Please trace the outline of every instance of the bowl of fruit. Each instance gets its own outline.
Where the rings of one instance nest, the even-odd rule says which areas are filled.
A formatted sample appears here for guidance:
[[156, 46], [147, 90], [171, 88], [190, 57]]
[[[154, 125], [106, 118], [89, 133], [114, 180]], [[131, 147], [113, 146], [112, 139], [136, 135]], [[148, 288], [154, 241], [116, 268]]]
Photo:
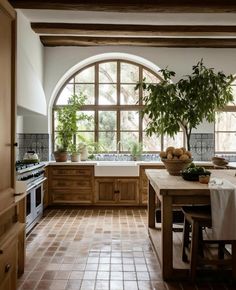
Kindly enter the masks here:
[[211, 172], [207, 170], [203, 167], [197, 166], [193, 163], [191, 163], [188, 167], [183, 170], [182, 170], [181, 174], [183, 178], [184, 179], [190, 181], [199, 181], [199, 176], [210, 176], [211, 174]]
[[186, 149], [182, 147], [182, 148], [169, 147], [164, 151], [160, 152], [161, 161], [163, 162], [167, 170], [170, 175], [181, 175], [181, 171], [189, 165], [192, 161], [192, 157], [191, 152], [187, 151]]

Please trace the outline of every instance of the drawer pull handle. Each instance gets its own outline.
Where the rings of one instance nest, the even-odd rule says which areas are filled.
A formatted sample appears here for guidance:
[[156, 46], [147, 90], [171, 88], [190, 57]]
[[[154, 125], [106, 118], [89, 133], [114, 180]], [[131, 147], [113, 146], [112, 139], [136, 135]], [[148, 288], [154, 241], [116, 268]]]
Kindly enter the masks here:
[[0, 254], [3, 254], [3, 250], [0, 249]]
[[8, 263], [5, 267], [5, 273], [8, 273], [11, 268], [11, 265], [9, 264]]

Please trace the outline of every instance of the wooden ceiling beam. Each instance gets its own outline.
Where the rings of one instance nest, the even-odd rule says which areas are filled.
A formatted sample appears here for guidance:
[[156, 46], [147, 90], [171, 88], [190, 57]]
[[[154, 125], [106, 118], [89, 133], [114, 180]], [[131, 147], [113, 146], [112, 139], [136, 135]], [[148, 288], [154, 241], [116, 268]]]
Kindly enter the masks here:
[[236, 26], [206, 26], [168, 25], [159, 26], [157, 25], [139, 25], [105, 24], [92, 24], [60, 23], [31, 23], [31, 26], [34, 31], [39, 34], [43, 34], [80, 35], [86, 35], [94, 36], [98, 35], [111, 36], [176, 36], [219, 36], [232, 36], [236, 37]]
[[132, 46], [155, 47], [196, 47], [219, 48], [236, 48], [236, 39], [220, 39], [192, 38], [142, 38], [108, 37], [94, 37], [72, 36], [41, 36], [40, 38], [43, 45], [48, 47], [63, 46]]
[[112, 12], [131, 12], [139, 13], [143, 12], [174, 13], [236, 13], [236, 4], [234, 0], [187, 0], [142, 0], [138, 1], [130, 0], [118, 0], [120, 1], [104, 0], [100, 1], [94, 0], [8, 0], [12, 4], [14, 8], [31, 9], [42, 9], [65, 10], [97, 11]]

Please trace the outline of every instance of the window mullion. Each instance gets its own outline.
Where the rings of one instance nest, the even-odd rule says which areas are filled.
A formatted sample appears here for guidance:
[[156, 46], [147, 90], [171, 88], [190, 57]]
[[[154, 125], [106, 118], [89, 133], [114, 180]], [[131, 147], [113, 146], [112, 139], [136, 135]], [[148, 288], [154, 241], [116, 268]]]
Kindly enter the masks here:
[[99, 138], [98, 137], [98, 129], [99, 131], [98, 125], [98, 112], [99, 96], [99, 65], [97, 62], [95, 65], [95, 116], [94, 114], [95, 122], [95, 126], [94, 131], [95, 129], [95, 134], [94, 138], [95, 142], [98, 142]]
[[120, 85], [121, 75], [120, 77], [121, 69], [121, 65], [120, 61], [117, 61], [117, 106], [118, 104], [117, 111], [117, 143], [119, 142], [121, 137], [120, 130], [120, 97], [121, 89]]
[[[143, 142], [143, 125], [141, 113], [141, 109], [139, 109], [139, 142]], [[141, 66], [139, 66], [139, 83], [141, 83], [143, 78], [143, 67]], [[142, 95], [143, 91], [142, 92], [142, 87], [139, 87], [139, 105], [141, 105], [142, 104], [141, 99], [142, 99]]]

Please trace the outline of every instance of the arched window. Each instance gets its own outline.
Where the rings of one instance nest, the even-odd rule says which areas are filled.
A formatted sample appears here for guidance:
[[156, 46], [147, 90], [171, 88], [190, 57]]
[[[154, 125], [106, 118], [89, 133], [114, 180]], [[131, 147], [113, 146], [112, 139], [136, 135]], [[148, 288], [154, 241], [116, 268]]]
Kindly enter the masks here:
[[232, 83], [232, 87], [234, 96], [234, 101], [226, 106], [223, 111], [219, 112], [218, 111], [216, 115], [215, 130], [215, 152], [218, 154], [224, 154], [231, 155], [231, 154], [235, 155], [236, 153], [236, 77]]
[[175, 139], [163, 136], [157, 137], [158, 136], [147, 137], [145, 133], [145, 128], [148, 121], [147, 118], [141, 119], [141, 109], [144, 107], [141, 101], [142, 89], [135, 90], [136, 84], [145, 78], [147, 82], [154, 83], [159, 82], [161, 78], [151, 70], [137, 63], [121, 60], [107, 60], [105, 61], [97, 62], [85, 67], [77, 72], [65, 82], [58, 94], [54, 102], [53, 109], [53, 140], [54, 148], [56, 145], [57, 111], [59, 107], [67, 105], [68, 98], [73, 94], [79, 94], [81, 93], [87, 97], [86, 103], [78, 114], [83, 113], [93, 117], [90, 121], [83, 121], [78, 124], [79, 131], [77, 135], [74, 139], [75, 143], [85, 140], [87, 143], [98, 142], [100, 150], [106, 152], [116, 152], [119, 142], [121, 151], [128, 153], [130, 142], [142, 142], [144, 152], [158, 152], [169, 145], [183, 146], [183, 134], [180, 132]]

